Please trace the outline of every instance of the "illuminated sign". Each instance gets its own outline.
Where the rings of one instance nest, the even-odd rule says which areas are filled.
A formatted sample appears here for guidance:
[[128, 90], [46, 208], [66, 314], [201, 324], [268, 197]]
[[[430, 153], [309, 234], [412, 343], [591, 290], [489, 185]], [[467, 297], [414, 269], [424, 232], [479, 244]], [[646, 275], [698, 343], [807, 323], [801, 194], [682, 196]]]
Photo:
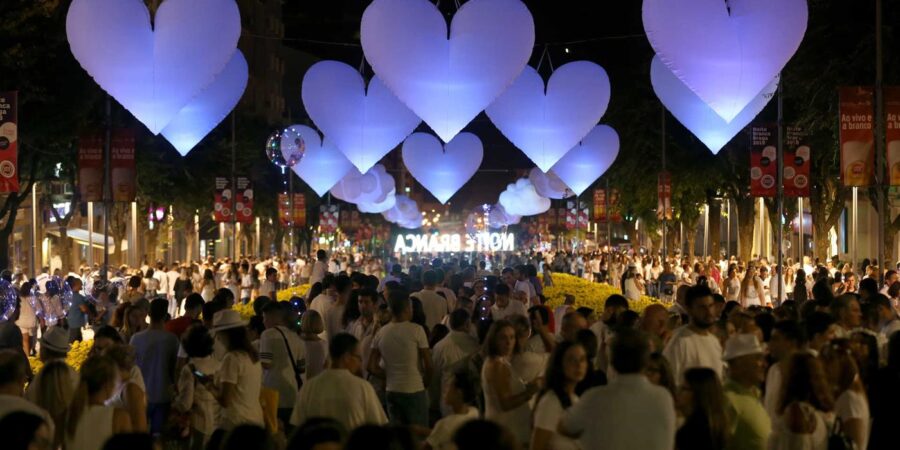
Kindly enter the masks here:
[[397, 235], [393, 252], [406, 253], [427, 253], [489, 251], [514, 251], [514, 235], [510, 233], [489, 233], [485, 232], [473, 235], [449, 234], [423, 234], [419, 235], [413, 234]]

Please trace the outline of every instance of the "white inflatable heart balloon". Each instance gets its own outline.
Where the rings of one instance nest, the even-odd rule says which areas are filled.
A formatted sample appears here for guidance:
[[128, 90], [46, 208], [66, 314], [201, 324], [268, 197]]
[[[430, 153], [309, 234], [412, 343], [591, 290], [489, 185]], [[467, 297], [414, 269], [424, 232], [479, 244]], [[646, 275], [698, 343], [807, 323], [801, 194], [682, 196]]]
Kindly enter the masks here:
[[479, 138], [473, 134], [464, 132], [457, 134], [447, 145], [442, 145], [439, 140], [430, 134], [422, 133], [414, 133], [404, 141], [402, 149], [403, 162], [414, 178], [430, 192], [444, 205], [477, 171], [482, 161], [483, 155], [483, 147]]
[[506, 189], [500, 194], [498, 203], [505, 209], [506, 213], [521, 216], [527, 216], [540, 214], [548, 210], [551, 205], [551, 201], [537, 194], [531, 181], [526, 178], [522, 178], [513, 183], [509, 184]]
[[361, 21], [361, 41], [365, 56], [377, 74], [397, 97], [429, 125], [444, 142], [448, 142], [506, 89], [521, 72], [531, 55], [534, 43], [534, 21], [526, 6], [520, 0], [470, 0], [460, 7], [453, 18], [448, 36], [446, 20], [434, 4], [427, 0], [375, 0], [366, 8]]
[[535, 166], [529, 173], [528, 177], [534, 186], [536, 191], [540, 196], [552, 199], [562, 199], [571, 196], [572, 194], [568, 187], [552, 170], [545, 173]]
[[248, 69], [246, 61], [239, 49], [234, 54], [231, 60], [213, 82], [208, 86], [173, 118], [163, 129], [161, 134], [184, 156], [225, 118], [237, 104], [245, 90], [248, 78]]
[[741, 113], [730, 122], [725, 121], [693, 92], [686, 86], [660, 61], [658, 57], [654, 57], [651, 66], [651, 82], [656, 95], [677, 120], [689, 130], [716, 155], [726, 144], [757, 116], [776, 93], [778, 85], [778, 77], [770, 82], [744, 109]]
[[317, 127], [336, 144], [342, 153], [362, 172], [366, 172], [384, 156], [399, 144], [419, 125], [420, 119], [389, 90], [377, 76], [370, 80], [367, 92], [364, 80], [357, 70], [346, 64], [335, 61], [321, 61], [311, 66], [304, 76], [302, 86], [302, 98], [304, 106]]
[[234, 54], [241, 31], [240, 13], [234, 0], [166, 0], [158, 8], [151, 24], [150, 14], [142, 0], [74, 0], [69, 8], [66, 20], [67, 37], [73, 55], [97, 83], [157, 135], [190, 101], [207, 87], [225, 67]]
[[527, 66], [511, 86], [485, 110], [490, 119], [505, 136], [543, 171], [547, 171], [570, 149], [574, 146], [599, 122], [606, 110], [610, 99], [610, 84], [608, 76], [602, 67], [589, 61], [574, 61], [555, 69], [547, 83], [546, 90], [543, 79], [534, 68]]
[[302, 137], [306, 147], [304, 156], [297, 165], [293, 166], [292, 170], [302, 179], [321, 197], [349, 172], [354, 169], [352, 164], [344, 156], [329, 140], [322, 140], [317, 131], [309, 127], [301, 125], [292, 126]]
[[806, 0], [659, 0], [643, 0], [643, 24], [650, 43], [662, 62], [689, 88], [728, 123], [737, 117], [779, 73], [798, 49], [807, 28], [808, 8]]
[[578, 197], [583, 192], [610, 167], [615, 160], [618, 153], [620, 144], [618, 134], [610, 127], [606, 125], [598, 125], [583, 139], [581, 143], [572, 149], [558, 162], [554, 165], [553, 170]]

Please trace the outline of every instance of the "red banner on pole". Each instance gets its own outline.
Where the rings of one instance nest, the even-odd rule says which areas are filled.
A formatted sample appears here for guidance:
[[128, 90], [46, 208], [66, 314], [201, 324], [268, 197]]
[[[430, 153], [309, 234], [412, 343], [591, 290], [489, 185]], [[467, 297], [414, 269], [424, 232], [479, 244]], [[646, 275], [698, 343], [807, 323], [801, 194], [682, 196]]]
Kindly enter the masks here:
[[615, 223], [619, 223], [623, 221], [621, 213], [618, 207], [619, 195], [618, 189], [613, 188], [615, 189], [611, 189], [610, 196], [609, 204], [610, 208], [610, 220]]
[[887, 153], [886, 158], [887, 163], [889, 180], [891, 186], [900, 186], [900, 87], [893, 86], [884, 88], [884, 96], [886, 119], [886, 149]]
[[798, 127], [787, 127], [784, 157], [784, 195], [788, 197], [806, 197], [810, 196], [810, 165], [811, 151], [809, 146], [805, 142], [805, 135], [802, 129]]
[[18, 140], [17, 91], [10, 92], [0, 92], [0, 193], [18, 192], [19, 188], [17, 157]]
[[332, 233], [337, 230], [340, 216], [338, 205], [322, 205], [320, 208], [320, 216], [319, 225], [321, 233]]
[[217, 222], [230, 222], [233, 208], [233, 191], [230, 185], [230, 179], [223, 177], [215, 177], [214, 219]]
[[606, 201], [606, 193], [605, 189], [595, 189], [593, 195], [593, 219], [598, 222], [604, 222], [607, 220]]
[[662, 171], [658, 177], [658, 199], [657, 216], [659, 220], [673, 220], [671, 203], [672, 189], [670, 172]]
[[305, 196], [301, 193], [294, 193], [293, 199], [293, 217], [289, 217], [290, 204], [288, 194], [280, 193], [278, 195], [279, 216], [281, 225], [287, 227], [291, 225], [291, 220], [294, 227], [305, 226], [306, 222], [306, 213]]
[[132, 130], [116, 130], [112, 133], [112, 137], [110, 149], [111, 155], [111, 181], [113, 200], [115, 202], [133, 202], [136, 197], [136, 174], [135, 151], [135, 138]]
[[82, 135], [79, 140], [78, 159], [78, 180], [79, 190], [82, 200], [88, 202], [99, 202], [103, 200], [103, 136], [93, 133]]
[[750, 167], [750, 192], [752, 197], [774, 197], [777, 192], [776, 182], [777, 172], [777, 126], [773, 124], [755, 124], [751, 128]]
[[871, 185], [874, 177], [874, 156], [873, 97], [873, 89], [869, 87], [841, 87], [840, 92], [840, 98], [839, 102], [840, 112], [841, 176], [844, 186], [866, 186]]
[[252, 223], [253, 219], [253, 191], [252, 182], [246, 177], [236, 177], [237, 187], [234, 194], [235, 202], [234, 211], [236, 215], [236, 221], [242, 223]]

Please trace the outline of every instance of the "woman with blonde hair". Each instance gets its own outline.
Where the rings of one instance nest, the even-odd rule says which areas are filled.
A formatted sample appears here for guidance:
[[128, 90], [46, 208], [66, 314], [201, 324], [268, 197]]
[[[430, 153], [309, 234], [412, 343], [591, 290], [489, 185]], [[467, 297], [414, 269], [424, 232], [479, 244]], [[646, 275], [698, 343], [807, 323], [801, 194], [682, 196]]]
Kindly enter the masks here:
[[116, 434], [132, 432], [130, 415], [125, 410], [105, 405], [105, 401], [112, 395], [119, 379], [116, 363], [110, 358], [105, 356], [92, 356], [85, 361], [80, 370], [80, 381], [66, 415], [64, 441], [66, 450], [94, 450], [102, 448], [107, 439]]
[[531, 436], [531, 409], [529, 403], [533, 397], [540, 389], [543, 377], [526, 384], [515, 372], [510, 361], [516, 349], [516, 329], [510, 321], [500, 320], [493, 323], [484, 341], [483, 351], [485, 359], [481, 374], [485, 400], [485, 419], [499, 423], [509, 429], [521, 443], [527, 443]]
[[62, 445], [66, 428], [66, 414], [75, 392], [75, 388], [72, 384], [71, 369], [64, 361], [55, 360], [46, 363], [31, 384], [34, 388], [29, 391], [35, 404], [48, 412], [55, 425], [55, 433], [53, 437], [54, 449]]
[[300, 336], [305, 346], [307, 366], [306, 371], [306, 379], [311, 379], [323, 371], [327, 365], [328, 351], [328, 342], [318, 336], [324, 331], [324, 321], [321, 315], [315, 310], [307, 310], [302, 317], [301, 332]]

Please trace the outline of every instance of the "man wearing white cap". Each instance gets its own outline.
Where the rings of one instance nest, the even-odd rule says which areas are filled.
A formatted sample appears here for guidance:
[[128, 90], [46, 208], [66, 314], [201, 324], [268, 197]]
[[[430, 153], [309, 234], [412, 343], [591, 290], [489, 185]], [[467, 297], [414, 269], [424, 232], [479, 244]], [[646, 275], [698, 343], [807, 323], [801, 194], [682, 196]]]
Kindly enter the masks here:
[[728, 363], [728, 378], [725, 384], [725, 393], [734, 423], [733, 431], [725, 449], [734, 450], [761, 450], [766, 449], [771, 429], [771, 420], [760, 399], [759, 385], [765, 380], [765, 362], [762, 347], [754, 334], [736, 334], [727, 340], [723, 359]]

